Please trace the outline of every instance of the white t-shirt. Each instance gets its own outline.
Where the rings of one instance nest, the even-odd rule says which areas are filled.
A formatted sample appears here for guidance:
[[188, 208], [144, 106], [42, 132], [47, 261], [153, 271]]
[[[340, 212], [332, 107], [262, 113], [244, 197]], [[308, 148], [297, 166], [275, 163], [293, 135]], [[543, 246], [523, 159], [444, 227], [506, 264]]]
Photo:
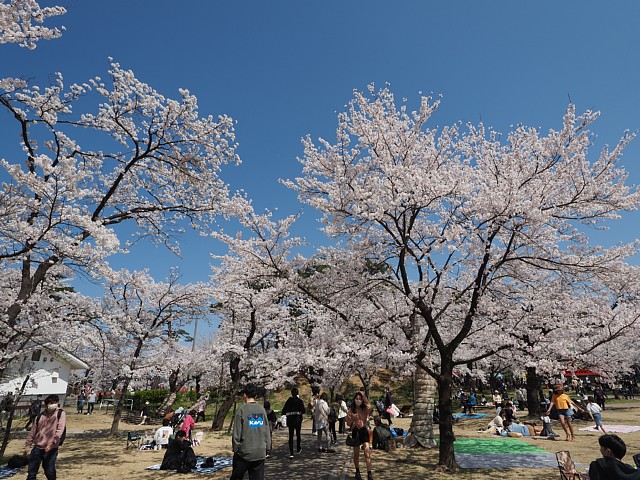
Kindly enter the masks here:
[[163, 445], [168, 445], [170, 437], [173, 433], [173, 429], [169, 426], [163, 426], [158, 429], [155, 433], [154, 438], [156, 444]]
[[601, 408], [598, 404], [594, 403], [588, 403], [586, 407], [588, 412], [589, 411], [592, 414], [599, 413], [601, 412]]

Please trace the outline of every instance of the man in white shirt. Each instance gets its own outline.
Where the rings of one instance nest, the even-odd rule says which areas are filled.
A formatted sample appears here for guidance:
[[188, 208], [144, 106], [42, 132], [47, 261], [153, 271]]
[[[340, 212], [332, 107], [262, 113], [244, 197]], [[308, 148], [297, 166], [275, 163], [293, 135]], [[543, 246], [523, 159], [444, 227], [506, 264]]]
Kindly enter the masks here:
[[173, 435], [173, 427], [169, 426], [170, 420], [165, 418], [163, 421], [163, 426], [157, 429], [154, 435], [154, 445], [158, 448], [166, 447], [169, 443], [171, 435]]

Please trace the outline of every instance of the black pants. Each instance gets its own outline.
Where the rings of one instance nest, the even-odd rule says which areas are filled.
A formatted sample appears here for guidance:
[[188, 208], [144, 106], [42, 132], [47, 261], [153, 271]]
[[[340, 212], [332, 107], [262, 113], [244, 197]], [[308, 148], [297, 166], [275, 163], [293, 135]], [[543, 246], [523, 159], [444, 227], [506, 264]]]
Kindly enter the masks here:
[[335, 443], [337, 441], [336, 428], [335, 430], [336, 422], [329, 422], [328, 427], [329, 425], [329, 436], [330, 440], [332, 438]]
[[297, 424], [295, 425], [288, 425], [289, 433], [289, 448], [291, 456], [294, 452], [293, 447], [293, 443], [294, 431], [296, 435], [297, 449], [298, 453], [301, 449], [301, 424]]
[[344, 434], [346, 432], [345, 427], [346, 416], [338, 419], [339, 425], [338, 433]]
[[255, 461], [248, 461], [243, 459], [236, 454], [233, 455], [233, 468], [230, 480], [242, 480], [246, 472], [248, 472], [250, 480], [264, 480], [264, 459]]

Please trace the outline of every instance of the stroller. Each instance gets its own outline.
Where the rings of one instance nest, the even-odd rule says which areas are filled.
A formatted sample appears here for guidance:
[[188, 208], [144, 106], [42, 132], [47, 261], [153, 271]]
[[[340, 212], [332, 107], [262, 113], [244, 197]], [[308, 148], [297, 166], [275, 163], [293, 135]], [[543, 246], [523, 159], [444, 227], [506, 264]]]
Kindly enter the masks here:
[[560, 436], [554, 432], [551, 425], [549, 416], [541, 416], [542, 424], [543, 422], [543, 427], [539, 435], [539, 436], [546, 437], [550, 439], [554, 439]]
[[183, 421], [187, 414], [187, 410], [182, 407], [179, 407], [174, 413], [173, 417], [171, 419], [170, 426], [175, 430], [178, 426], [182, 424]]

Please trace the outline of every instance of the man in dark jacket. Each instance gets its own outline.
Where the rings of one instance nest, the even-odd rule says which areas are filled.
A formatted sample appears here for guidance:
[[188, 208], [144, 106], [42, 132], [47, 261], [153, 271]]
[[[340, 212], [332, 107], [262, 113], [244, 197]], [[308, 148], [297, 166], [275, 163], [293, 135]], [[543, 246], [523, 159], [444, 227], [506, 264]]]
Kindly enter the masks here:
[[242, 391], [244, 403], [238, 410], [234, 418], [232, 437], [232, 448], [234, 453], [231, 480], [242, 480], [248, 471], [250, 480], [264, 480], [264, 465], [267, 452], [271, 450], [271, 435], [266, 412], [262, 405], [258, 404], [255, 400], [257, 393], [257, 388], [252, 384], [247, 384]]
[[176, 433], [175, 439], [171, 440], [164, 455], [160, 469], [163, 470], [189, 471], [195, 467], [197, 459], [189, 441], [186, 438], [186, 432], [181, 430]]
[[286, 415], [287, 422], [287, 426], [289, 430], [289, 442], [290, 458], [294, 458], [293, 441], [294, 431], [296, 435], [297, 447], [296, 453], [301, 453], [301, 428], [303, 417], [305, 410], [304, 402], [298, 396], [299, 391], [295, 386], [291, 390], [291, 397], [286, 401], [282, 411], [283, 415]]
[[392, 439], [392, 434], [388, 425], [383, 425], [379, 416], [374, 416], [374, 422], [375, 426], [373, 432], [373, 443], [372, 448], [384, 450], [386, 446], [390, 439]]
[[640, 480], [640, 471], [631, 466], [626, 464], [621, 461], [626, 453], [626, 446], [623, 440], [617, 435], [607, 434], [599, 437], [600, 451], [604, 457], [590, 463], [589, 476], [590, 480]]

